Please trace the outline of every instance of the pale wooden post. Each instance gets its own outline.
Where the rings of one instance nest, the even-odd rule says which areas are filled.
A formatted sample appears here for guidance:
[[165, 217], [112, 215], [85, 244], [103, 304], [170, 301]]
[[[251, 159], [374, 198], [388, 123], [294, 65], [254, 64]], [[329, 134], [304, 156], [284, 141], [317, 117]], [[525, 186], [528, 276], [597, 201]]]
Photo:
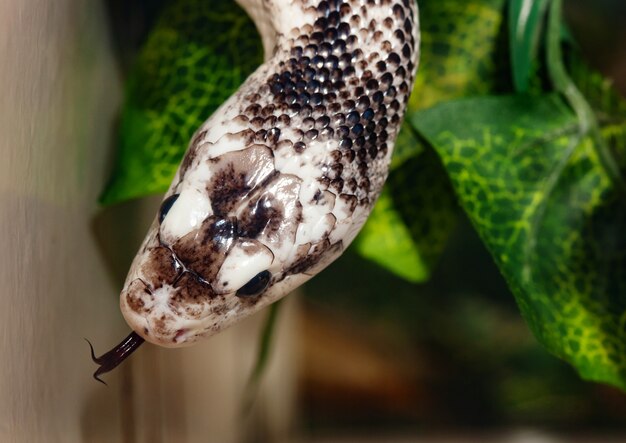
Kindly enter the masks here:
[[102, 212], [95, 202], [106, 178], [114, 143], [114, 127], [121, 99], [120, 84], [103, 5], [100, 1], [70, 0], [0, 0], [0, 239], [0, 442], [239, 442], [258, 432], [269, 437], [266, 441], [286, 441], [293, 411], [292, 339], [285, 327], [293, 320], [284, 315], [279, 356], [273, 362], [259, 400], [263, 412], [253, 412], [255, 428], [239, 419], [239, 402], [249, 371], [262, 317], [254, 318], [199, 346], [181, 350], [164, 350], [145, 345], [128, 363], [107, 377], [108, 389], [91, 379], [93, 369], [83, 337], [89, 337], [101, 353], [129, 333], [118, 310], [118, 293], [125, 270], [154, 210], [155, 200], [122, 206]]
[[[83, 337], [88, 337], [99, 344], [116, 341], [125, 329], [113, 298], [115, 290], [92, 234], [90, 224], [96, 209], [96, 198], [104, 179], [104, 165], [110, 151], [113, 121], [120, 100], [119, 85], [100, 2], [28, 0], [17, 1], [2, 0], [0, 6], [0, 282], [0, 442], [38, 442], [123, 441], [119, 389], [103, 389], [90, 378], [93, 369]], [[118, 376], [113, 376], [110, 383], [119, 384]]]

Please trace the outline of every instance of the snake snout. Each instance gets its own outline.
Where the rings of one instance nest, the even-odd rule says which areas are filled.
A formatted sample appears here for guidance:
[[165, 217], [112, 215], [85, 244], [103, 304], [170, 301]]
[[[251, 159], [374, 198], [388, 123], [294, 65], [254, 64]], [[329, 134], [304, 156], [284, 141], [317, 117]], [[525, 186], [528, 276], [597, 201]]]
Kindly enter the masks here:
[[213, 305], [222, 303], [222, 297], [214, 303], [213, 302], [218, 296], [208, 282], [183, 264], [172, 250], [165, 246], [159, 246], [147, 249], [134, 265], [132, 274], [122, 292], [121, 301], [121, 308], [126, 321], [133, 330], [147, 341], [163, 346], [175, 347], [185, 345], [195, 341], [194, 337], [202, 332], [202, 322], [214, 309]]
[[122, 312], [128, 324], [133, 330], [147, 341], [163, 346], [182, 346], [197, 329], [196, 325], [202, 317], [208, 306], [196, 306], [195, 311], [191, 310], [195, 303], [189, 303], [185, 301], [189, 293], [189, 286], [187, 282], [187, 272], [179, 280], [180, 285], [176, 287], [169, 285], [165, 285], [152, 291], [146, 283], [139, 279], [133, 280], [124, 291], [121, 298], [121, 306]]

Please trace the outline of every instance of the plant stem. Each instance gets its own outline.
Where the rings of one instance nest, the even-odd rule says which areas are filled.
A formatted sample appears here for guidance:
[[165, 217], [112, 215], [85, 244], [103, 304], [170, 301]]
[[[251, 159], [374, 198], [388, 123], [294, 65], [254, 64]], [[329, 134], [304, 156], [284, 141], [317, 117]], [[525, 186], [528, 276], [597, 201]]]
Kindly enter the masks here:
[[556, 90], [564, 96], [576, 114], [579, 122], [580, 132], [583, 137], [590, 136], [603, 168], [613, 182], [626, 191], [626, 184], [614, 159], [602, 135], [594, 113], [586, 99], [569, 76], [565, 68], [561, 46], [561, 36], [562, 0], [552, 0], [550, 7], [547, 41], [547, 63], [549, 75]]

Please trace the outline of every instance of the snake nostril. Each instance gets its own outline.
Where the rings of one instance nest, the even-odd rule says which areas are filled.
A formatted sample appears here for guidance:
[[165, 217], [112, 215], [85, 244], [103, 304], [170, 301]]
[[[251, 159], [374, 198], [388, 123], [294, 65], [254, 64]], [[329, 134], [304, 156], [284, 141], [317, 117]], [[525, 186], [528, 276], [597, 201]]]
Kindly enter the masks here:
[[154, 298], [151, 289], [140, 279], [134, 279], [128, 286], [125, 291], [125, 300], [126, 304], [130, 310], [138, 314], [143, 315], [149, 311]]
[[[188, 330], [184, 328], [182, 329], [177, 330], [173, 339], [174, 342], [177, 343], [184, 341], [184, 336], [188, 331]], [[183, 338], [183, 340], [180, 339]]]

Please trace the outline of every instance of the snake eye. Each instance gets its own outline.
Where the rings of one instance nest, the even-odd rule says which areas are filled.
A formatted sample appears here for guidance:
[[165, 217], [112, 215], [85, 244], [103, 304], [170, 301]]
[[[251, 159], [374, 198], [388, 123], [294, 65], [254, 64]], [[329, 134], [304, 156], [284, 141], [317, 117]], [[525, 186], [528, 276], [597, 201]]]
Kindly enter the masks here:
[[159, 213], [159, 223], [161, 224], [168, 213], [178, 198], [180, 194], [173, 194], [163, 201], [160, 208]]
[[271, 277], [271, 273], [267, 270], [261, 272], [254, 277], [238, 290], [236, 294], [239, 297], [250, 297], [258, 295], [266, 289], [270, 281]]

